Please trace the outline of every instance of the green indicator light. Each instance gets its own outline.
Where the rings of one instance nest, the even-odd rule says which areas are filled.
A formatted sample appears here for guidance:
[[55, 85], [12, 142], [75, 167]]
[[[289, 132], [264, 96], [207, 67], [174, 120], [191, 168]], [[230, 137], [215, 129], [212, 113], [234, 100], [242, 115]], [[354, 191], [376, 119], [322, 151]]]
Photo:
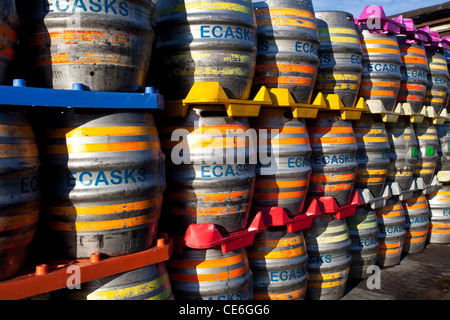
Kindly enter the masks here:
[[418, 151], [417, 147], [413, 147], [412, 152], [412, 157], [415, 158], [418, 156]]
[[426, 150], [427, 157], [428, 156], [433, 156], [434, 154], [434, 147], [432, 146], [428, 146]]

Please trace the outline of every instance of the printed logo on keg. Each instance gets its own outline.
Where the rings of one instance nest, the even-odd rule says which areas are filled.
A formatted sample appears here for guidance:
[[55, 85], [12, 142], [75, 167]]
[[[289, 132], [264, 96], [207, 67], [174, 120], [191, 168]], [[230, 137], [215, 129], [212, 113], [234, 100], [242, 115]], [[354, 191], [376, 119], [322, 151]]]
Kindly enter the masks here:
[[[245, 131], [241, 129], [232, 129], [220, 130], [216, 128], [207, 128], [196, 123], [192, 132], [186, 129], [182, 128], [175, 129], [171, 135], [171, 141], [179, 142], [171, 149], [171, 159], [173, 164], [178, 165], [183, 164], [206, 165], [201, 168], [205, 176], [217, 176], [237, 175], [242, 174], [242, 170], [246, 168], [245, 166], [239, 167], [239, 165], [243, 165], [254, 164], [261, 168], [265, 168], [264, 174], [271, 174], [280, 166], [279, 155], [279, 129], [273, 129], [269, 130], [265, 129], [256, 130], [251, 128]], [[309, 161], [302, 158], [289, 158], [289, 162], [284, 165], [290, 168], [297, 168], [309, 165]], [[236, 170], [232, 171], [229, 166], [218, 166], [224, 164], [235, 166]]]
[[68, 13], [73, 12], [79, 12], [100, 13], [116, 15], [120, 15], [125, 17], [129, 15], [128, 3], [123, 1], [111, 0], [51, 0], [47, 1], [44, 1], [44, 13], [55, 12], [64, 12]]

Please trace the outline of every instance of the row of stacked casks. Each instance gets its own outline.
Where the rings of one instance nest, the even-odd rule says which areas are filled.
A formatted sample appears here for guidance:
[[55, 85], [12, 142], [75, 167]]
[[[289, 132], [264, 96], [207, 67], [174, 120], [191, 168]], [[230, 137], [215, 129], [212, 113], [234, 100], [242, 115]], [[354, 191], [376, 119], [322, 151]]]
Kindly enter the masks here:
[[397, 102], [409, 102], [415, 114], [423, 105], [432, 106], [438, 115], [446, 96], [448, 73], [442, 48], [426, 44], [412, 37], [383, 32], [374, 32], [366, 24], [358, 23], [356, 31], [353, 16], [345, 12], [314, 12], [311, 0], [295, 1], [233, 1], [227, 2], [159, 1], [155, 10], [151, 0], [92, 5], [83, 1], [64, 4], [36, 1], [16, 12], [13, 0], [2, 0], [2, 50], [0, 55], [2, 76], [0, 83], [5, 81], [5, 71], [14, 56], [14, 46], [19, 37], [20, 43], [17, 61], [10, 77], [24, 77], [31, 86], [71, 90], [73, 83], [81, 83], [92, 91], [118, 91], [139, 92], [147, 85], [156, 86], [168, 100], [185, 98], [193, 83], [201, 81], [219, 81], [230, 99], [247, 99], [257, 92], [261, 86], [289, 88], [296, 102], [308, 104], [314, 93], [339, 93], [345, 106], [353, 106], [355, 94], [367, 100], [380, 100], [387, 111], [392, 111]]
[[[69, 257], [84, 257], [97, 250], [109, 255], [119, 255], [142, 250], [153, 243], [161, 209], [162, 193], [165, 188], [164, 156], [159, 145], [158, 131], [168, 160], [166, 201], [170, 231], [182, 233], [190, 223], [213, 222], [230, 232], [245, 228], [253, 202], [255, 208], [281, 206], [291, 215], [300, 214], [307, 192], [314, 196], [332, 195], [340, 205], [346, 204], [356, 179], [358, 151], [351, 123], [344, 121], [336, 114], [321, 114], [317, 119], [306, 122], [300, 119], [293, 119], [288, 109], [263, 109], [261, 115], [251, 125], [247, 119], [229, 118], [214, 107], [207, 108], [193, 108], [185, 119], [161, 121], [157, 132], [151, 113], [134, 113], [112, 112], [106, 115], [93, 112], [68, 111], [55, 115], [52, 111], [37, 120], [39, 149], [33, 141], [32, 129], [24, 123], [9, 119], [12, 115], [6, 113], [4, 123], [13, 122], [12, 127], [4, 133], [13, 144], [26, 145], [18, 160], [7, 153], [7, 160], [13, 159], [15, 168], [5, 166], [7, 174], [20, 172], [20, 182], [5, 182], [8, 198], [16, 199], [31, 193], [34, 197], [27, 206], [35, 206], [39, 193], [37, 181], [38, 153], [40, 149], [43, 176], [43, 212], [52, 233], [52, 241]], [[300, 235], [287, 235], [284, 229], [259, 235], [253, 246], [247, 250], [251, 269], [260, 283], [273, 282], [284, 283], [288, 280], [298, 280], [303, 287], [294, 284], [291, 290], [280, 294], [286, 298], [303, 298], [307, 272], [311, 297], [338, 297], [345, 283], [350, 260], [349, 241], [346, 224], [330, 215], [315, 219], [313, 227], [305, 232], [305, 242]], [[245, 249], [225, 255], [218, 250], [186, 250], [182, 259], [175, 258], [169, 262], [169, 272], [172, 276], [172, 286], [178, 298], [200, 298], [235, 299], [251, 297], [251, 275]], [[223, 144], [214, 145], [205, 135], [204, 128], [210, 127], [224, 135], [227, 129], [246, 131], [250, 128], [280, 129], [280, 135], [266, 137], [273, 148], [273, 140], [278, 141], [277, 151], [270, 152], [281, 161], [276, 169], [248, 162], [251, 156], [248, 139], [224, 138], [230, 148], [244, 147], [245, 164], [215, 166], [201, 159], [205, 152], [210, 155], [221, 149]], [[269, 59], [255, 70], [276, 72], [273, 77], [261, 75], [258, 81], [268, 78], [268, 86], [282, 80], [295, 96], [296, 91], [311, 97], [318, 60], [317, 42], [309, 44], [295, 42], [296, 51], [308, 55], [301, 66], [288, 63], [281, 67]], [[223, 54], [190, 52], [173, 56], [168, 48], [163, 55], [171, 66], [187, 60], [179, 69], [163, 73], [185, 82], [200, 81], [195, 70], [187, 68], [195, 59], [216, 55], [233, 64], [233, 70], [224, 70], [216, 64], [224, 78], [231, 72], [230, 82], [249, 92], [249, 85], [243, 86], [232, 73], [244, 62], [252, 64], [251, 57], [238, 53]], [[230, 10], [236, 6], [248, 20], [249, 4], [244, 2], [239, 6], [223, 4], [211, 5], [185, 4], [185, 8], [169, 6], [160, 12], [166, 13], [173, 9], [185, 22], [176, 25], [184, 28], [160, 39], [174, 39], [185, 31], [186, 21], [205, 21], [188, 16], [189, 10]], [[33, 217], [17, 218], [5, 227], [7, 242], [5, 255], [12, 254], [10, 248], [25, 244], [25, 232], [18, 225], [33, 229], [37, 219], [36, 213]], [[175, 129], [181, 128], [189, 132], [187, 166], [172, 165], [174, 145], [170, 138]], [[217, 24], [202, 23], [199, 29], [203, 38], [226, 40], [229, 29]], [[265, 271], [269, 262], [277, 262], [275, 257], [295, 257], [297, 265], [293, 270], [283, 266], [269, 276], [258, 270], [258, 262]], [[67, 67], [71, 58], [69, 52], [54, 54], [61, 60], [41, 64], [56, 71], [54, 75], [71, 75], [77, 72], [57, 70], [57, 66]], [[254, 34], [250, 28], [230, 27], [230, 38], [255, 42]], [[289, 16], [301, 15], [314, 34], [314, 14], [311, 3], [304, 10], [294, 9]], [[340, 260], [342, 266], [323, 277], [320, 266]], [[262, 17], [261, 26], [271, 27], [265, 16], [271, 9], [256, 6], [257, 17]], [[328, 237], [341, 240], [341, 248], [334, 258], [335, 247], [326, 252], [330, 244]], [[255, 288], [255, 297], [277, 296], [277, 290], [263, 288], [260, 294]], [[99, 41], [103, 36], [89, 37], [82, 31], [76, 33], [81, 42]], [[245, 286], [240, 292], [224, 291], [224, 286], [235, 287], [234, 283]], [[280, 249], [273, 250], [275, 242], [290, 246], [287, 253]], [[25, 154], [32, 164], [16, 169]], [[219, 71], [205, 67], [211, 74], [203, 81], [212, 80]], [[248, 65], [239, 69], [245, 79], [251, 72]], [[49, 35], [64, 38], [65, 44], [71, 44], [59, 31]], [[183, 96], [186, 92], [174, 86], [173, 93]], [[288, 29], [296, 25], [292, 17], [289, 23], [281, 26]], [[48, 42], [48, 35], [41, 34], [38, 43]], [[282, 48], [283, 41], [269, 38], [267, 45], [274, 41]], [[351, 54], [350, 62], [358, 65], [358, 57]], [[101, 74], [97, 69], [88, 72], [91, 77]], [[162, 21], [158, 28], [163, 29], [171, 23]], [[223, 85], [229, 96], [235, 97], [231, 89]], [[12, 184], [17, 190], [17, 198], [10, 190]], [[340, 87], [355, 88], [355, 82]], [[304, 269], [307, 251], [309, 268]], [[323, 84], [323, 88], [333, 87], [329, 82]], [[7, 141], [3, 149], [12, 150]], [[322, 288], [323, 279], [331, 280]], [[333, 80], [332, 76], [324, 76], [323, 80]], [[125, 15], [127, 6], [119, 7]], [[102, 75], [100, 79], [118, 78]], [[17, 131], [18, 126], [31, 129]], [[93, 90], [98, 89], [92, 84], [86, 83]], [[369, 178], [362, 178], [362, 184], [367, 183]], [[266, 47], [261, 40], [261, 52]], [[231, 274], [236, 275], [236, 279], [229, 280]], [[200, 40], [198, 47], [207, 45]], [[195, 292], [204, 287], [205, 293]], [[331, 57], [323, 57], [324, 64]], [[219, 16], [211, 14], [213, 21]], [[280, 14], [288, 10], [276, 10]]]

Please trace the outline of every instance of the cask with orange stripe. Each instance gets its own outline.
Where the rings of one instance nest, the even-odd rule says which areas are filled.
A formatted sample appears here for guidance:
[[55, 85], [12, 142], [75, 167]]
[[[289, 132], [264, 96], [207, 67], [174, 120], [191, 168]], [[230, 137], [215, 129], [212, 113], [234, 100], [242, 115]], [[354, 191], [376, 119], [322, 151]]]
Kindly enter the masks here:
[[349, 277], [352, 279], [365, 279], [370, 275], [367, 271], [369, 267], [375, 264], [377, 259], [379, 242], [378, 241], [378, 230], [377, 217], [374, 210], [367, 206], [360, 206], [356, 208], [354, 215], [346, 218], [346, 221], [352, 243], [350, 247], [350, 251], [352, 258], [351, 267]]
[[1, 111], [0, 116], [0, 266], [0, 281], [17, 273], [23, 267], [28, 256], [29, 249], [36, 232], [40, 206], [40, 190], [38, 181], [40, 164], [35, 135], [27, 116], [23, 113]]
[[159, 263], [140, 268], [88, 282], [81, 284], [79, 289], [75, 288], [58, 290], [51, 293], [52, 300], [174, 300], [171, 287], [169, 276], [164, 262]]
[[195, 82], [219, 82], [230, 99], [249, 99], [255, 68], [257, 51], [256, 42], [256, 22], [251, 0], [227, 0], [219, 1], [185, 0], [167, 0], [158, 2], [156, 6], [155, 29], [156, 37], [149, 75], [149, 83], [160, 90], [166, 99], [184, 99]]
[[17, 12], [16, 5], [16, 1], [12, 0], [1, 0], [0, 3], [0, 84], [5, 84], [7, 72], [10, 66], [14, 56], [15, 48], [17, 41], [17, 32], [20, 25], [20, 21]]
[[400, 70], [402, 76], [399, 93], [397, 98], [397, 102], [410, 104], [413, 113], [419, 113], [423, 105], [428, 83], [427, 76], [429, 71], [427, 58], [423, 42], [410, 39], [403, 35], [397, 35], [401, 56], [402, 62]]
[[317, 25], [311, 0], [302, 0], [298, 1], [288, 0], [268, 0], [266, 1], [258, 1], [254, 3], [257, 26], [258, 51], [255, 74], [253, 82], [253, 91], [256, 92], [262, 85], [271, 88], [288, 88], [295, 101], [299, 103], [309, 103], [311, 98], [318, 71], [319, 62], [318, 53], [319, 41]]
[[406, 234], [405, 235], [405, 241], [403, 249], [403, 252], [408, 253], [415, 253], [423, 251], [427, 240], [429, 223], [429, 213], [430, 213], [427, 199], [425, 195], [420, 192], [414, 192], [413, 197], [402, 202], [406, 220], [405, 227]]
[[436, 126], [439, 142], [438, 149], [438, 160], [436, 170], [436, 172], [443, 171], [450, 171], [450, 125], [449, 121], [444, 123]]
[[410, 188], [413, 177], [416, 163], [418, 160], [418, 145], [413, 125], [404, 117], [399, 117], [397, 123], [385, 123], [388, 135], [390, 147], [389, 158], [390, 162], [386, 182], [397, 182], [404, 191]]
[[442, 110], [447, 91], [449, 75], [444, 49], [436, 48], [432, 46], [426, 46], [426, 53], [428, 61], [429, 68], [428, 79], [428, 84], [425, 98], [424, 105], [432, 107], [438, 116]]
[[400, 262], [405, 240], [405, 216], [401, 201], [394, 198], [390, 198], [384, 207], [375, 209], [376, 212], [379, 230], [378, 237], [379, 244], [377, 260], [377, 265], [384, 267], [396, 265]]
[[252, 274], [245, 249], [241, 249], [225, 253], [220, 250], [214, 249], [208, 249], [202, 250], [196, 249], [184, 248], [182, 255], [174, 255], [167, 263], [168, 271], [175, 300], [251, 300], [253, 295], [252, 282]]
[[307, 120], [308, 131], [310, 138], [310, 143], [312, 150], [311, 162], [312, 170], [308, 192], [308, 195], [314, 197], [323, 197], [329, 196], [333, 197], [340, 206], [347, 204], [352, 193], [356, 177], [356, 172], [358, 164], [356, 158], [356, 154], [358, 147], [356, 143], [355, 134], [351, 122], [342, 120], [341, 116], [335, 112], [319, 113], [316, 119]]
[[351, 107], [355, 105], [361, 80], [362, 68], [361, 60], [362, 54], [359, 35], [356, 29], [355, 23], [353, 15], [347, 12], [339, 11], [320, 11], [315, 13], [317, 20], [320, 40], [319, 53], [320, 62], [319, 69], [314, 91], [316, 93], [320, 92], [324, 94], [338, 94], [345, 107]]
[[256, 235], [255, 239], [252, 246], [246, 248], [247, 253], [251, 269], [253, 273], [253, 300], [304, 300], [306, 291], [308, 274], [306, 267], [307, 259], [306, 245], [302, 231], [291, 233], [284, 229], [279, 228], [274, 230], [270, 229]]
[[391, 111], [395, 108], [396, 102], [400, 87], [401, 78], [401, 74], [400, 70], [402, 61], [398, 43], [396, 36], [390, 33], [378, 33], [372, 32], [365, 26], [358, 26], [361, 40], [361, 47], [363, 52], [362, 61], [363, 70], [359, 92], [359, 97], [363, 97], [366, 100], [379, 100], [383, 103], [384, 107], [387, 111]]
[[31, 42], [30, 58], [33, 62], [34, 70], [32, 78], [34, 86], [59, 89], [71, 89], [73, 83], [81, 83], [93, 91], [126, 91], [131, 92], [143, 90], [149, 66], [153, 43], [155, 35], [151, 25], [152, 15], [154, 10], [152, 1], [148, 0], [131, 1], [125, 0], [109, 2], [95, 2], [67, 0], [63, 2], [33, 1], [29, 8], [31, 24], [26, 29]]
[[353, 128], [355, 132], [356, 141], [358, 148], [357, 157], [358, 167], [356, 173], [355, 189], [369, 189], [374, 197], [378, 197], [382, 194], [387, 176], [388, 168], [390, 163], [389, 156], [390, 146], [386, 128], [383, 122], [377, 120], [373, 115], [367, 114], [362, 114], [360, 120], [353, 121]]
[[429, 235], [428, 241], [431, 243], [441, 243], [450, 244], [450, 185], [443, 185], [443, 188], [436, 192], [432, 193], [427, 196], [430, 210], [430, 214]]
[[304, 230], [304, 236], [306, 241], [308, 257], [307, 269], [308, 273], [308, 281], [306, 298], [313, 300], [336, 300], [343, 297], [349, 275], [352, 258], [350, 252], [351, 242], [347, 225], [345, 220], [336, 219], [333, 214], [323, 214], [314, 219], [311, 228]]
[[44, 167], [44, 207], [45, 215], [50, 231], [49, 244], [56, 246], [61, 255], [76, 258], [85, 258], [95, 251], [112, 256], [127, 254], [143, 250], [151, 246], [155, 239], [161, 211], [162, 195], [165, 188], [164, 157], [152, 114], [148, 112], [120, 112], [107, 114], [96, 113], [91, 110], [71, 111], [44, 115], [42, 126], [41, 154]]
[[228, 117], [225, 111], [218, 111], [214, 107], [193, 107], [189, 110], [186, 118], [161, 120], [159, 128], [161, 136], [162, 148], [166, 155], [167, 175], [167, 189], [164, 195], [165, 228], [170, 232], [183, 234], [190, 224], [207, 223], [214, 223], [221, 231], [232, 232], [240, 230], [246, 227], [251, 206], [255, 187], [256, 144], [250, 131], [248, 119]]
[[[282, 207], [289, 216], [298, 215], [302, 211], [308, 188], [311, 171], [310, 159], [311, 151], [306, 123], [303, 119], [293, 119], [291, 110], [287, 108], [262, 108], [258, 117], [250, 120], [252, 129], [256, 130], [259, 140], [258, 148], [259, 160], [256, 170], [256, 180], [252, 207], [254, 211], [263, 208]], [[261, 147], [267, 144], [267, 150]]]
[[414, 123], [413, 125], [418, 145], [418, 157], [415, 168], [413, 177], [419, 177], [423, 178], [425, 185], [431, 184], [431, 183], [435, 174], [438, 160], [438, 153], [439, 141], [436, 126], [432, 124], [431, 120], [425, 119], [423, 123]]

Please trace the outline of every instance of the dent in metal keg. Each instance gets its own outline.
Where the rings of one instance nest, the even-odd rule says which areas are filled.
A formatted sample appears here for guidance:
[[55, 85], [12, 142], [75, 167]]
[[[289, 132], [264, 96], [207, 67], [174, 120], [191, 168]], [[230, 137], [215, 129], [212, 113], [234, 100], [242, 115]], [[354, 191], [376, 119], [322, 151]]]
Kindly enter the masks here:
[[258, 1], [254, 3], [257, 26], [258, 51], [255, 75], [253, 83], [253, 92], [257, 92], [262, 85], [270, 88], [287, 88], [296, 102], [301, 103], [309, 103], [311, 98], [318, 71], [319, 60], [318, 55], [319, 40], [312, 0], [267, 0], [265, 1]]
[[252, 246], [246, 248], [247, 253], [251, 269], [253, 273], [253, 300], [303, 300], [305, 297], [308, 274], [306, 267], [307, 259], [306, 245], [302, 231], [291, 233], [285, 230], [267, 230], [257, 234]]
[[172, 257], [167, 264], [172, 290], [176, 300], [251, 300], [253, 295], [252, 282], [252, 274], [245, 249], [241, 249], [225, 253], [220, 250], [214, 249], [208, 249], [202, 250], [196, 249], [184, 248], [183, 253]]
[[431, 243], [450, 243], [450, 185], [443, 185], [443, 188], [436, 192], [432, 193], [427, 196], [430, 210], [430, 215], [429, 234], [428, 241]]
[[427, 88], [428, 82], [427, 78], [429, 69], [425, 48], [422, 42], [409, 39], [403, 35], [397, 35], [401, 55], [402, 63], [400, 70], [402, 76], [399, 93], [398, 92], [397, 102], [410, 104], [413, 113], [419, 113], [423, 105]]
[[159, 89], [166, 99], [184, 99], [195, 82], [219, 82], [230, 99], [249, 99], [255, 68], [257, 51], [256, 44], [256, 25], [252, 0], [208, 1], [200, 2], [196, 0], [167, 0], [158, 2], [156, 9], [154, 58], [151, 63], [149, 78], [151, 85]]
[[169, 276], [164, 262], [159, 263], [91, 281], [81, 284], [79, 289], [75, 288], [69, 289], [63, 289], [52, 293], [52, 299], [73, 300], [173, 300], [173, 298]]
[[400, 88], [401, 76], [400, 68], [402, 62], [398, 42], [396, 36], [390, 33], [379, 33], [371, 32], [366, 25], [357, 26], [361, 40], [361, 47], [363, 52], [362, 61], [363, 71], [361, 80], [361, 84], [358, 97], [362, 97], [366, 100], [380, 100], [383, 104], [386, 111], [392, 111], [395, 107], [398, 94]]
[[315, 13], [317, 21], [320, 39], [319, 54], [320, 61], [319, 70], [314, 91], [315, 93], [332, 94], [338, 94], [345, 107], [352, 107], [355, 105], [360, 85], [362, 72], [362, 53], [358, 31], [357, 31], [353, 15], [347, 12], [339, 11], [320, 11]]
[[405, 216], [402, 204], [398, 199], [391, 198], [387, 200], [385, 207], [375, 209], [376, 212], [379, 230], [378, 237], [379, 244], [377, 260], [377, 265], [384, 267], [396, 265], [400, 262], [405, 239]]
[[413, 126], [406, 117], [399, 117], [397, 123], [385, 123], [388, 135], [390, 147], [389, 157], [390, 161], [386, 182], [397, 182], [402, 189], [403, 190], [407, 190], [411, 185], [412, 180], [418, 155], [418, 146]]
[[38, 180], [40, 164], [35, 135], [28, 118], [24, 113], [1, 111], [0, 116], [0, 266], [0, 280], [13, 276], [23, 267], [28, 256], [30, 246], [36, 232], [40, 208], [40, 189]]
[[317, 197], [332, 196], [340, 206], [348, 204], [350, 197], [352, 193], [356, 176], [356, 171], [358, 164], [356, 158], [357, 147], [355, 136], [351, 122], [342, 120], [341, 116], [335, 112], [319, 113], [316, 119], [308, 119], [307, 124], [312, 152], [311, 160], [312, 172], [308, 192], [308, 196]]
[[377, 120], [372, 114], [362, 114], [360, 120], [353, 121], [353, 129], [355, 133], [356, 141], [358, 148], [357, 157], [358, 167], [356, 172], [355, 189], [369, 189], [374, 197], [378, 197], [382, 194], [387, 176], [388, 168], [390, 163], [389, 156], [389, 152], [390, 148], [388, 136], [385, 124]]
[[413, 125], [417, 140], [418, 146], [418, 158], [416, 164], [414, 173], [413, 177], [419, 177], [423, 178], [425, 184], [428, 185], [432, 182], [435, 172], [437, 166], [438, 158], [438, 154], [437, 150], [439, 146], [439, 141], [437, 132], [437, 128], [432, 123], [429, 119], [425, 119], [423, 123], [414, 123]]
[[93, 91], [122, 91], [133, 92], [142, 90], [145, 85], [155, 35], [151, 25], [151, 19], [154, 9], [151, 0], [123, 0], [90, 4], [84, 1], [67, 0], [63, 2], [59, 1], [32, 1], [29, 31], [31, 50], [30, 57], [33, 61], [34, 68], [32, 78], [34, 86], [59, 89], [71, 89], [73, 83], [81, 83]]
[[96, 252], [114, 256], [136, 252], [150, 247], [155, 239], [161, 211], [162, 195], [165, 188], [164, 156], [161, 150], [158, 133], [151, 112], [120, 112], [108, 114], [91, 110], [73, 110], [60, 113], [50, 113], [42, 122], [43, 129], [41, 151], [45, 180], [43, 180], [45, 187], [44, 209], [50, 232], [50, 245], [55, 245], [63, 256], [75, 258], [85, 258]]
[[166, 155], [167, 175], [168, 186], [164, 196], [164, 207], [166, 226], [168, 231], [183, 235], [190, 224], [203, 223], [213, 223], [222, 231], [231, 232], [242, 230], [246, 226], [252, 202], [255, 185], [256, 152], [252, 134], [248, 131], [249, 123], [247, 118], [238, 118], [228, 117], [225, 111], [217, 111], [217, 107], [192, 107], [185, 118], [172, 118], [165, 121], [161, 120], [159, 130], [161, 135], [162, 147]]
[[20, 21], [17, 14], [16, 1], [14, 0], [1, 0], [0, 3], [0, 85], [5, 84], [6, 76], [8, 70], [14, 57], [15, 48], [18, 36], [17, 32], [20, 25]]
[[427, 240], [429, 223], [429, 213], [430, 213], [426, 196], [420, 192], [414, 192], [413, 197], [402, 202], [406, 220], [405, 227], [406, 232], [405, 237], [405, 242], [403, 248], [403, 253], [415, 253], [423, 251]]
[[333, 214], [323, 214], [313, 219], [311, 228], [304, 230], [304, 236], [306, 241], [308, 257], [307, 269], [308, 271], [308, 281], [306, 298], [313, 300], [337, 300], [343, 296], [346, 288], [352, 258], [350, 252], [351, 241], [349, 236], [349, 232], [345, 220], [336, 219]]
[[352, 260], [349, 277], [353, 279], [364, 279], [369, 277], [371, 275], [367, 271], [369, 267], [376, 264], [377, 259], [379, 242], [378, 241], [378, 231], [377, 218], [374, 210], [367, 206], [361, 206], [357, 207], [353, 216], [345, 218], [349, 231], [350, 238], [352, 242], [350, 249]]
[[[310, 159], [311, 151], [306, 123], [303, 119], [294, 119], [289, 108], [262, 108], [258, 117], [250, 120], [252, 129], [256, 130], [259, 140], [258, 148], [259, 162], [256, 168], [256, 180], [252, 208], [256, 210], [263, 208], [282, 207], [289, 216], [299, 215], [304, 205], [308, 188], [311, 171]], [[267, 139], [267, 143], [263, 143], [262, 139]]]
[[439, 115], [442, 110], [448, 87], [449, 72], [448, 71], [446, 58], [444, 52], [443, 54], [443, 49], [437, 48], [430, 46], [426, 46], [426, 51], [428, 62], [429, 67], [428, 80], [428, 84], [425, 98], [424, 103], [425, 106], [431, 106], [436, 114]]

